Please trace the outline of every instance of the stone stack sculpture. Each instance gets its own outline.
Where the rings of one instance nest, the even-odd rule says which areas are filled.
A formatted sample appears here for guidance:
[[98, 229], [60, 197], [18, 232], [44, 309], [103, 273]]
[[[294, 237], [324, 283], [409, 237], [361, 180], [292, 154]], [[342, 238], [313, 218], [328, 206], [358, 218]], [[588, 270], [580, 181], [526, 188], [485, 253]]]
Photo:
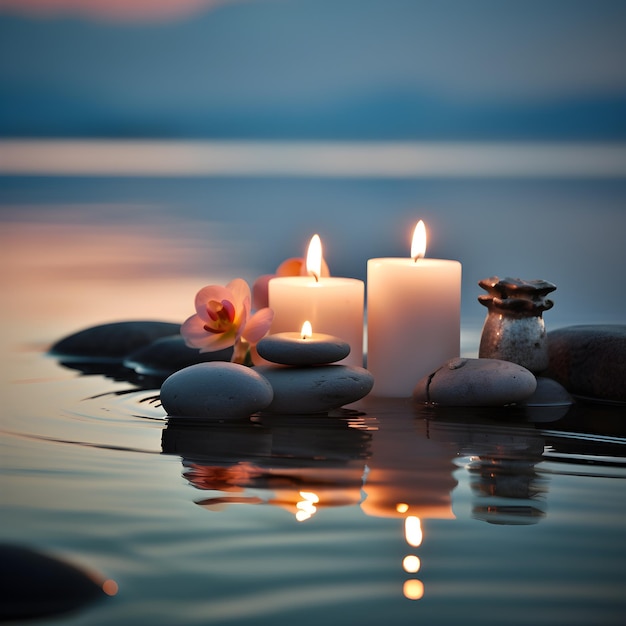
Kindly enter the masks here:
[[273, 390], [273, 401], [263, 409], [263, 413], [290, 414], [308, 414], [325, 413], [361, 399], [371, 391], [374, 382], [372, 374], [364, 368], [336, 363], [346, 357], [350, 351], [350, 346], [345, 342], [333, 336], [319, 333], [307, 337], [300, 333], [279, 333], [265, 337], [256, 345], [257, 353], [269, 364], [255, 366], [253, 370], [268, 380]]

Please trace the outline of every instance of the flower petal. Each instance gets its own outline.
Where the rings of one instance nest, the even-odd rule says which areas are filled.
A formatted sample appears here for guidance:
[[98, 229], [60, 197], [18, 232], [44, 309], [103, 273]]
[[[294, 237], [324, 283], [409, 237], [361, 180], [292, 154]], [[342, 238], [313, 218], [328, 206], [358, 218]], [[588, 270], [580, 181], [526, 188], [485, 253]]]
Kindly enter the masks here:
[[200, 349], [200, 353], [220, 351], [233, 346], [235, 343], [235, 336], [231, 333], [222, 333], [220, 334], [207, 334], [207, 338], [205, 339], [204, 344]]
[[[233, 346], [241, 337], [250, 315], [251, 297], [250, 287], [242, 278], [236, 278], [224, 287], [219, 285], [209, 285], [204, 287], [196, 294], [195, 301], [196, 315], [189, 318], [181, 327], [181, 332], [187, 345], [198, 349], [202, 352], [219, 350]], [[254, 335], [255, 324], [252, 327]]]
[[207, 313], [207, 303], [211, 300], [219, 302], [226, 300], [232, 301], [234, 299], [231, 291], [223, 286], [217, 285], [210, 285], [202, 288], [195, 296], [195, 308], [198, 315], [205, 321], [209, 321], [209, 317]]
[[186, 320], [181, 326], [180, 332], [184, 339], [186, 344], [188, 347], [199, 348], [202, 344], [208, 333], [204, 330], [204, 321], [197, 315], [193, 315]]
[[306, 260], [301, 257], [293, 257], [285, 260], [280, 264], [276, 270], [276, 276], [296, 276], [301, 275], [303, 267], [306, 273]]
[[[302, 257], [294, 257], [284, 260], [278, 267], [276, 271], [276, 276], [291, 276], [308, 275], [306, 267], [306, 259]], [[330, 276], [329, 268], [324, 258], [322, 258], [321, 276]]]
[[233, 332], [221, 333], [210, 333], [206, 331], [204, 321], [197, 315], [193, 315], [184, 322], [181, 326], [181, 333], [188, 347], [199, 349], [202, 352], [209, 352], [221, 350], [229, 347], [233, 345], [235, 341], [235, 335]]
[[255, 344], [266, 335], [269, 330], [274, 317], [274, 311], [267, 307], [256, 312], [248, 321], [242, 333], [243, 338], [248, 342], [253, 345]]
[[235, 278], [229, 283], [225, 287], [232, 295], [231, 299], [235, 305], [235, 308], [238, 309], [248, 303], [248, 312], [250, 307], [251, 295], [250, 288], [246, 281], [240, 278]]
[[229, 283], [226, 287], [232, 295], [232, 301], [235, 306], [235, 316], [232, 323], [238, 339], [242, 334], [242, 332], [245, 327], [249, 317], [251, 305], [251, 295], [250, 288], [246, 281], [240, 278], [236, 278]]

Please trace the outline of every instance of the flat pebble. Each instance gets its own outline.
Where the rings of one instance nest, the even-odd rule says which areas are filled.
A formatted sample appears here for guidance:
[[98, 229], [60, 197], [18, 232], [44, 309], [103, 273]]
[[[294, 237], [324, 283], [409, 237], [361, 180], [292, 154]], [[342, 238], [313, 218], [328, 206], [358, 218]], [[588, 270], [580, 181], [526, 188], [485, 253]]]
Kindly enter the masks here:
[[225, 418], [236, 418], [248, 416], [261, 410], [268, 406], [272, 400], [273, 393], [271, 384], [252, 368], [229, 362], [212, 362], [196, 364], [178, 371], [167, 378], [161, 388], [161, 402], [170, 417]]
[[45, 554], [29, 547], [10, 544], [0, 544], [0, 551], [0, 616], [0, 622], [47, 618], [51, 620], [62, 614], [76, 611], [95, 601], [105, 598], [108, 593], [115, 594], [116, 584], [93, 571], [86, 571], [54, 556]]
[[259, 341], [256, 347], [260, 356], [273, 363], [289, 365], [319, 365], [335, 363], [348, 356], [350, 349], [349, 344], [338, 338], [327, 334], [315, 333], [311, 337], [303, 339], [299, 332], [285, 332], [267, 336]]
[[535, 392], [523, 402], [526, 407], [570, 407], [574, 402], [572, 397], [562, 385], [555, 380], [544, 377], [536, 376], [537, 386]]
[[537, 376], [537, 387], [534, 393], [521, 404], [526, 409], [525, 413], [528, 419], [535, 422], [548, 421], [554, 421], [567, 415], [574, 402], [573, 398], [562, 385], [556, 381], [545, 377]]
[[197, 363], [217, 361], [229, 362], [233, 353], [233, 347], [222, 350], [211, 352], [201, 352], [197, 349], [188, 347], [180, 334], [161, 338], [135, 351], [126, 357], [123, 362], [124, 366], [135, 371], [139, 374], [155, 376], [167, 376], [179, 370]]
[[413, 395], [414, 401], [438, 404], [444, 406], [500, 406], [522, 402], [531, 396], [536, 391], [537, 381], [532, 372], [517, 364], [503, 360], [482, 358], [477, 359], [467, 358], [455, 358], [447, 362], [434, 372], [420, 380], [414, 389]]
[[604, 401], [626, 402], [626, 325], [576, 325], [553, 330], [548, 333], [548, 343], [549, 365], [544, 375], [558, 381], [572, 394], [582, 397]]
[[126, 321], [111, 323], [90, 327], [67, 336], [58, 341], [50, 348], [49, 353], [54, 356], [65, 359], [99, 360], [103, 359], [120, 361], [133, 352], [145, 346], [162, 337], [174, 335], [180, 333], [180, 324], [167, 322], [153, 321]]
[[287, 367], [255, 366], [255, 370], [269, 381], [274, 391], [274, 397], [271, 403], [265, 408], [263, 412], [286, 414], [304, 414], [325, 413], [360, 399], [371, 391], [374, 379], [371, 373], [364, 368], [332, 364], [309, 367]]

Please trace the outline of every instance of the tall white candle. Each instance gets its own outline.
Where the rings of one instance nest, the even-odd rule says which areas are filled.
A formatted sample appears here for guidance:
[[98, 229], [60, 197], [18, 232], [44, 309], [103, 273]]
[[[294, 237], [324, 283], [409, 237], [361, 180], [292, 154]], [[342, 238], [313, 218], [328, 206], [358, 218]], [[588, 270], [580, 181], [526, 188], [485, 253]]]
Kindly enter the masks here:
[[271, 279], [268, 286], [269, 307], [273, 309], [274, 315], [270, 333], [299, 331], [304, 321], [309, 320], [316, 332], [332, 335], [341, 339], [350, 345], [350, 354], [338, 363], [363, 367], [364, 281], [350, 278], [320, 276], [321, 254], [321, 243], [316, 235], [312, 240], [307, 258], [307, 266], [311, 276], [280, 277]]
[[374, 376], [373, 395], [385, 397], [410, 397], [416, 383], [449, 359], [460, 354], [460, 323], [461, 265], [458, 261], [423, 258], [425, 250], [425, 230], [422, 221], [415, 230], [411, 258], [375, 258], [367, 261], [367, 368]]

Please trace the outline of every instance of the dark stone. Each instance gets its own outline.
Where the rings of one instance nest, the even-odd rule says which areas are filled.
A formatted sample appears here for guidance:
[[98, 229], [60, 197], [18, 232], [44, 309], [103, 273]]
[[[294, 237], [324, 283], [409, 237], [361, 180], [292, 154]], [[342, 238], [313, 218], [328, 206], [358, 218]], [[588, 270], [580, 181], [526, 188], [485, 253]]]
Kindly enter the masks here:
[[6, 621], [30, 619], [56, 615], [76, 610], [107, 595], [104, 590], [113, 586], [108, 593], [115, 593], [116, 587], [115, 583], [79, 569], [70, 564], [25, 547], [10, 545], [0, 545], [0, 621]]
[[273, 389], [273, 399], [264, 409], [264, 413], [281, 414], [287, 415], [325, 413], [356, 401], [364, 397], [371, 391], [374, 380], [372, 375], [368, 370], [354, 366], [332, 364], [308, 367], [270, 366], [255, 366], [253, 369], [268, 380]]
[[537, 387], [535, 391], [522, 405], [526, 410], [525, 414], [527, 419], [533, 422], [548, 422], [555, 421], [562, 418], [567, 415], [574, 403], [572, 396], [569, 393], [560, 383], [553, 379], [543, 377], [537, 377]]
[[527, 369], [518, 364], [505, 360], [481, 358], [457, 358], [448, 361], [436, 370], [418, 381], [413, 391], [413, 398], [416, 402], [433, 404], [441, 406], [503, 406], [523, 402], [535, 392], [537, 385], [536, 377]]
[[606, 401], [626, 402], [626, 325], [581, 325], [556, 329], [548, 333], [549, 366], [544, 375], [558, 381], [573, 395]]
[[191, 348], [186, 345], [184, 339], [180, 334], [159, 339], [135, 351], [124, 359], [124, 366], [140, 374], [159, 376], [168, 376], [176, 371], [198, 363], [216, 361], [230, 361], [233, 351], [232, 347], [218, 351], [201, 353], [197, 348]]
[[529, 407], [568, 407], [572, 405], [574, 401], [566, 389], [559, 383], [556, 380], [544, 377], [536, 377], [537, 385], [535, 392], [523, 402], [523, 405]]
[[68, 336], [55, 343], [50, 349], [50, 354], [64, 360], [77, 359], [96, 361], [120, 361], [133, 352], [145, 346], [162, 337], [174, 335], [180, 333], [180, 324], [167, 322], [153, 321], [127, 321], [100, 325], [88, 328]]
[[213, 362], [196, 364], [178, 371], [166, 379], [161, 387], [160, 396], [161, 403], [170, 418], [240, 418], [247, 417], [262, 410], [269, 405], [273, 397], [273, 391], [269, 382], [251, 367], [229, 362]]

